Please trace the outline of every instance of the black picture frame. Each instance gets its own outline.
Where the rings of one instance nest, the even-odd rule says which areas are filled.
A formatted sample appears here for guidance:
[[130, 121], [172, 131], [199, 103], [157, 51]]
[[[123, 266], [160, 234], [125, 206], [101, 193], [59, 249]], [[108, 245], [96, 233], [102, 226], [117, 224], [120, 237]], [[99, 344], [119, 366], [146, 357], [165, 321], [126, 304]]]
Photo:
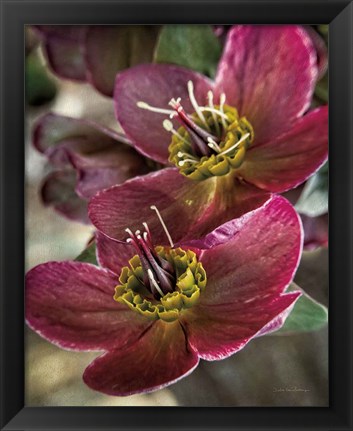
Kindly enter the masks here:
[[[283, 430], [315, 429], [344, 431], [352, 429], [352, 263], [353, 213], [352, 208], [353, 186], [352, 128], [353, 110], [352, 83], [353, 69], [353, 3], [345, 0], [277, 1], [258, 0], [238, 1], [106, 1], [69, 1], [1, 0], [1, 156], [1, 247], [0, 251], [1, 299], [1, 430], [43, 429], [98, 430], [118, 429], [123, 430], [158, 429], [183, 430], [195, 429], [210, 430]], [[196, 23], [231, 24], [240, 23], [274, 23], [329, 24], [329, 92], [330, 192], [329, 212], [330, 216], [329, 249], [330, 281], [330, 405], [326, 408], [297, 407], [283, 408], [158, 408], [154, 407], [122, 408], [83, 407], [32, 408], [24, 406], [24, 303], [23, 299], [24, 269], [24, 125], [23, 117], [24, 97], [24, 24], [135, 24]]]

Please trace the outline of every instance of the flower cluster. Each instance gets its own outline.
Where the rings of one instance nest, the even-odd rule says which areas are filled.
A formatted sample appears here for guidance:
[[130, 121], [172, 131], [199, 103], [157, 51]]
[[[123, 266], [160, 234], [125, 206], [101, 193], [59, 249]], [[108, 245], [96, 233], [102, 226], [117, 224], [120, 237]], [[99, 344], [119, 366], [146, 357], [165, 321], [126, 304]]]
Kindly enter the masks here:
[[[246, 26], [233, 26], [229, 31], [214, 81], [185, 67], [163, 64], [144, 64], [129, 68], [117, 75], [114, 90], [115, 113], [124, 133], [120, 134], [88, 122], [51, 115], [42, 118], [34, 131], [35, 145], [55, 164], [66, 169], [52, 175], [43, 188], [45, 200], [52, 200], [52, 189], [60, 197], [59, 179], [67, 180], [70, 171], [73, 176], [77, 194], [89, 201], [88, 207], [80, 207], [79, 216], [84, 215], [96, 228], [96, 255], [99, 266], [75, 261], [43, 263], [29, 271], [26, 278], [26, 318], [29, 326], [52, 343], [67, 349], [104, 351], [85, 370], [83, 379], [90, 388], [111, 395], [126, 395], [159, 389], [189, 374], [202, 359], [210, 361], [223, 359], [235, 353], [256, 337], [278, 330], [283, 324], [300, 295], [299, 291], [285, 293], [299, 264], [303, 243], [303, 233], [300, 218], [290, 203], [278, 194], [297, 187], [315, 172], [327, 160], [327, 106], [310, 109], [314, 88], [323, 66], [318, 60], [318, 41], [304, 28], [297, 26]], [[141, 155], [166, 166], [152, 173]]]

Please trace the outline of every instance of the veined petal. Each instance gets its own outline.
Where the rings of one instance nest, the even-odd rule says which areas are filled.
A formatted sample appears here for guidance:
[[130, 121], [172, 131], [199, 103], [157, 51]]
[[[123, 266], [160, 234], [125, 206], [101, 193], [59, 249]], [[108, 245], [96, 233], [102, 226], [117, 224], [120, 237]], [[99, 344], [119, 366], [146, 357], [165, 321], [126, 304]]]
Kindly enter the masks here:
[[[180, 97], [186, 112], [194, 112], [188, 93], [187, 83], [190, 79], [193, 83], [195, 97], [200, 105], [205, 104], [208, 90], [212, 88], [212, 83], [204, 76], [193, 71], [176, 66], [156, 64], [148, 64], [134, 67], [121, 73], [117, 76], [114, 95], [116, 116], [124, 131], [141, 153], [161, 163], [168, 164], [168, 147], [171, 141], [171, 134], [163, 129], [163, 121], [169, 115], [158, 114], [138, 107], [137, 102], [141, 101], [158, 108], [171, 109], [168, 104], [171, 99]], [[177, 119], [172, 122], [178, 127]]]
[[293, 305], [300, 295], [300, 292], [293, 292], [293, 293], [270, 297], [250, 303], [245, 301], [240, 305], [240, 303], [216, 306], [194, 306], [185, 317], [183, 323], [186, 327], [189, 343], [197, 351], [200, 358], [207, 360], [218, 360], [223, 359], [235, 353], [244, 347], [253, 338], [279, 328], [283, 323]]
[[197, 366], [199, 361], [198, 357], [189, 347], [182, 328], [178, 321], [172, 324], [158, 321], [134, 344], [125, 349], [111, 351], [99, 357], [86, 368], [83, 377], [85, 383], [91, 388], [109, 395], [124, 396], [144, 392], [149, 392], [160, 389], [173, 383], [189, 374]]
[[79, 81], [86, 81], [86, 67], [83, 55], [83, 49], [82, 45], [87, 27], [79, 25], [39, 25], [35, 27], [40, 33], [44, 41], [45, 52], [50, 66], [55, 74], [63, 78]]
[[294, 276], [300, 257], [302, 249], [302, 229], [299, 217], [294, 208], [283, 198], [276, 195], [272, 200], [257, 211], [236, 220], [231, 224], [228, 233], [233, 229], [233, 237], [226, 242], [203, 251], [200, 259], [207, 274], [207, 286], [200, 298], [200, 304], [208, 305], [241, 304], [282, 293]]
[[95, 235], [96, 239], [97, 255], [97, 260], [100, 266], [104, 268], [108, 269], [119, 276], [121, 272], [121, 268], [124, 266], [127, 266], [128, 262], [136, 253], [133, 247], [126, 243], [121, 243], [113, 240], [109, 238], [100, 232], [98, 230]]
[[290, 130], [282, 135], [260, 146], [256, 146], [248, 151], [244, 163], [237, 172], [247, 181], [259, 187], [272, 192], [280, 193], [295, 187], [304, 181], [311, 175], [326, 161], [328, 153], [328, 110], [327, 106], [323, 106], [312, 111], [295, 122]]
[[299, 117], [309, 108], [317, 77], [317, 57], [312, 41], [304, 28], [293, 25], [282, 26], [238, 25], [232, 28], [229, 33], [223, 55], [219, 64], [216, 80], [217, 93], [225, 92], [227, 99], [226, 103], [237, 107], [241, 115], [245, 115], [254, 128], [256, 143], [263, 143], [287, 130], [295, 120]]
[[155, 213], [150, 207], [154, 205], [158, 208], [175, 243], [184, 238], [207, 209], [213, 196], [215, 185], [214, 181], [205, 181], [194, 184], [180, 174], [176, 168], [167, 168], [156, 172], [130, 180], [119, 186], [112, 187], [99, 193], [92, 198], [89, 205], [89, 216], [93, 224], [101, 231], [113, 239], [124, 240], [128, 237], [125, 231], [127, 227], [134, 231], [142, 228], [142, 223], [146, 221], [152, 233], [154, 243], [160, 245], [167, 244], [168, 240]]
[[108, 129], [92, 122], [53, 114], [47, 114], [39, 120], [34, 130], [33, 137], [34, 146], [41, 152], [45, 154], [55, 166], [65, 166], [70, 165], [78, 171], [76, 189], [77, 193], [84, 198], [88, 199], [98, 191], [113, 185], [121, 183], [134, 176], [144, 174], [150, 170], [145, 161], [136, 151], [129, 146], [126, 137], [113, 130]]
[[63, 348], [77, 350], [105, 350], [124, 347], [134, 343], [152, 322], [133, 312], [127, 307], [113, 300], [114, 288], [118, 283], [118, 277], [103, 270], [93, 265], [77, 262], [50, 262], [38, 266], [29, 271], [26, 276], [26, 320], [30, 327], [47, 340]]
[[87, 224], [91, 224], [87, 214], [88, 210], [88, 204], [86, 200], [80, 198], [74, 191], [77, 179], [76, 172], [72, 169], [66, 169], [59, 171], [54, 171], [45, 178], [41, 190], [41, 194], [44, 205], [53, 207], [57, 212], [72, 220]]
[[200, 238], [214, 229], [221, 224], [254, 209], [261, 205], [269, 199], [269, 194], [253, 187], [248, 187], [239, 183], [234, 188], [234, 179], [230, 177], [229, 182], [219, 181], [216, 177], [200, 182], [193, 182], [179, 174], [177, 168], [167, 168], [160, 171], [130, 180], [121, 185], [112, 187], [99, 193], [92, 198], [89, 205], [89, 216], [93, 224], [106, 235], [113, 239], [124, 240], [128, 237], [125, 230], [128, 226], [131, 230], [141, 229], [143, 222], [147, 222], [153, 236], [155, 244], [164, 245], [168, 243], [166, 236], [155, 213], [150, 208], [153, 204], [157, 207], [175, 243]]

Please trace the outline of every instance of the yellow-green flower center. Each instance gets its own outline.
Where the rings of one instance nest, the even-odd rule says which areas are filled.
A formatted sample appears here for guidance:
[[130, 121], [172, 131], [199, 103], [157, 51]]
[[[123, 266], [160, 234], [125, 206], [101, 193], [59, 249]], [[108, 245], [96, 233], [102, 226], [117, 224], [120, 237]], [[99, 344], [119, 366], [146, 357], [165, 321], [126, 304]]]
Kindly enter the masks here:
[[[189, 118], [196, 125], [215, 138], [197, 136], [197, 131], [193, 132], [191, 128], [182, 126], [173, 134], [171, 143], [169, 147], [169, 161], [175, 164], [183, 175], [191, 179], [200, 181], [213, 176], [223, 176], [228, 174], [231, 170], [239, 168], [245, 159], [246, 153], [254, 138], [254, 132], [252, 127], [248, 120], [244, 117], [239, 117], [236, 108], [226, 105], [221, 106], [215, 105], [213, 111], [203, 111], [203, 117], [202, 121], [197, 113], [193, 113]], [[204, 154], [200, 154], [195, 147], [195, 139], [199, 139], [203, 141], [205, 146], [209, 150]]]
[[119, 278], [120, 284], [115, 289], [114, 299], [119, 302], [125, 304], [132, 310], [152, 320], [162, 319], [163, 321], [172, 322], [178, 319], [179, 315], [192, 306], [197, 302], [202, 292], [205, 288], [207, 280], [206, 273], [200, 261], [199, 263], [195, 253], [190, 250], [184, 250], [180, 248], [163, 247], [159, 246], [154, 249], [156, 253], [163, 261], [167, 261], [174, 270], [175, 285], [172, 291], [162, 295], [158, 298], [147, 288], [144, 279], [144, 272], [143, 265], [139, 256], [135, 255], [129, 262], [129, 266], [123, 267]]

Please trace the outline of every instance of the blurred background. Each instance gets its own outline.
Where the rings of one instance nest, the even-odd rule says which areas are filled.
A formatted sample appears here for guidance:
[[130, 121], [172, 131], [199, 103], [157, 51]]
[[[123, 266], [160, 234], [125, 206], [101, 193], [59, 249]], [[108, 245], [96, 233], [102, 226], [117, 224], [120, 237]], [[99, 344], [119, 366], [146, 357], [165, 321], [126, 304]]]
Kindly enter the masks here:
[[[65, 351], [47, 342], [26, 327], [26, 393], [26, 406], [277, 406], [328, 406], [328, 330], [327, 326], [317, 331], [283, 336], [267, 336], [254, 340], [240, 352], [225, 360], [212, 362], [201, 361], [199, 367], [189, 376], [167, 388], [150, 394], [125, 397], [111, 397], [91, 390], [82, 382], [82, 374], [85, 368], [99, 353], [82, 353]], [[72, 117], [92, 119], [104, 124], [116, 127], [111, 98], [103, 95], [87, 83], [58, 78], [51, 72], [44, 55], [40, 38], [36, 32], [27, 27], [26, 32], [26, 118], [26, 270], [46, 261], [73, 259], [85, 248], [93, 233], [93, 227], [68, 220], [50, 208], [43, 205], [40, 195], [40, 189], [44, 178], [51, 169], [46, 157], [32, 147], [32, 135], [33, 125], [40, 116], [48, 112], [53, 112]], [[295, 280], [311, 297], [328, 306], [328, 248], [319, 248], [313, 251], [305, 251]]]

